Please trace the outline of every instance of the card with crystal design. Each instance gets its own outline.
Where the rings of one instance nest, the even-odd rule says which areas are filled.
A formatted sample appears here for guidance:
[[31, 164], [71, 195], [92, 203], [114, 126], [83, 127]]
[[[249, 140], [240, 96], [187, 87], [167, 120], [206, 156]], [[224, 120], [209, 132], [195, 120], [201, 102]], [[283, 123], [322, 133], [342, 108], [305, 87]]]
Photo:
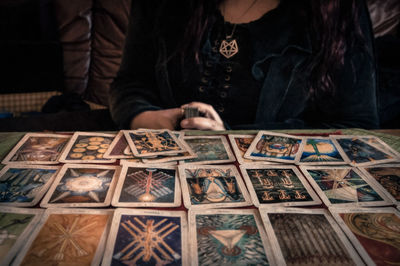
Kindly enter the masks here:
[[38, 209], [30, 209], [10, 207], [0, 207], [0, 230], [1, 234], [0, 249], [0, 266], [10, 265], [10, 263], [14, 257], [25, 243], [26, 239], [39, 221], [42, 214], [44, 210]]
[[191, 237], [190, 246], [193, 266], [203, 265], [276, 265], [274, 259], [269, 241], [266, 235], [257, 211], [254, 209], [215, 209], [211, 210], [203, 210], [189, 211], [189, 234]]
[[128, 209], [121, 208], [115, 211], [109, 236], [107, 241], [107, 245], [103, 260], [102, 265], [189, 265], [188, 250], [187, 221], [185, 212], [181, 211], [167, 211]]
[[394, 204], [382, 191], [380, 188], [373, 183], [359, 170], [355, 168], [344, 166], [300, 166], [301, 169], [304, 174], [323, 201], [328, 206], [346, 207], [377, 206], [386, 206]]
[[277, 163], [266, 161], [260, 161], [252, 160], [244, 158], [244, 155], [250, 146], [253, 141], [255, 137], [255, 135], [233, 135], [229, 134], [228, 137], [230, 141], [233, 151], [239, 164], [255, 163], [276, 164], [278, 164]]
[[50, 208], [45, 211], [39, 223], [33, 232], [27, 240], [25, 245], [14, 261], [12, 265], [35, 265], [39, 266], [44, 265], [99, 265], [102, 257], [110, 225], [113, 212], [112, 210], [74, 209], [66, 209]]
[[278, 162], [291, 163], [298, 163], [300, 156], [300, 147], [303, 141], [303, 138], [285, 134], [276, 133], [265, 131], [259, 131], [244, 156], [244, 158], [254, 160], [274, 161]]
[[387, 150], [382, 149], [376, 145], [365, 141], [366, 137], [364, 136], [346, 136], [332, 135], [331, 137], [333, 142], [337, 145], [338, 150], [343, 158], [347, 158], [351, 165], [356, 166], [365, 166], [377, 164], [388, 163], [398, 160], [398, 158], [396, 157]]
[[309, 209], [276, 207], [278, 208], [260, 208], [260, 212], [268, 237], [272, 244], [272, 248], [278, 265], [364, 265], [361, 259], [339, 227], [325, 209]]
[[104, 154], [110, 145], [116, 134], [109, 134], [89, 132], [75, 132], [66, 147], [60, 158], [60, 162], [69, 163], [111, 163], [115, 162], [115, 159], [107, 159], [103, 157]]
[[176, 207], [181, 205], [181, 194], [179, 181], [177, 175], [176, 166], [158, 166], [131, 164], [127, 163], [123, 165], [112, 201], [112, 205], [118, 207]]
[[65, 164], [60, 170], [56, 177], [54, 182], [45, 196], [40, 205], [42, 207], [106, 207], [110, 205], [116, 182], [116, 178], [119, 174], [120, 166], [77, 164]]
[[61, 154], [71, 137], [72, 136], [59, 134], [35, 133], [27, 133], [17, 144], [4, 159], [2, 162], [4, 164], [16, 163], [33, 164], [58, 164], [58, 161]]
[[350, 163], [347, 159], [345, 160], [341, 155], [338, 150], [338, 149], [329, 137], [305, 137], [303, 143], [300, 148], [301, 157], [300, 157], [299, 164], [306, 165], [342, 165]]
[[183, 145], [182, 141], [177, 138], [170, 130], [148, 130], [145, 129], [141, 130], [127, 130], [123, 132], [134, 156], [137, 157], [145, 157], [163, 155], [175, 155], [178, 153], [182, 153], [186, 152], [185, 146]]
[[386, 196], [393, 201], [396, 205], [400, 205], [400, 164], [387, 164], [383, 165], [370, 166], [364, 168], [360, 168], [372, 181], [374, 183], [381, 187]]
[[31, 207], [36, 205], [41, 199], [52, 183], [59, 168], [59, 166], [45, 166], [21, 164], [13, 164], [7, 165], [0, 171], [0, 206]]
[[400, 213], [393, 208], [348, 208], [344, 209], [336, 208], [330, 208], [330, 211], [340, 226], [364, 260], [367, 265], [396, 265], [400, 260], [400, 251], [399, 240], [400, 236], [399, 232], [400, 224]]
[[179, 175], [185, 208], [190, 209], [221, 208], [251, 206], [251, 200], [239, 173], [234, 165], [192, 165], [184, 164], [178, 166]]
[[239, 166], [254, 204], [256, 207], [265, 206], [296, 206], [317, 205], [322, 204], [320, 200], [296, 166], [286, 165], [282, 166], [255, 164], [247, 164]]
[[235, 158], [229, 146], [228, 142], [224, 136], [185, 136], [184, 139], [186, 142], [192, 149], [197, 156], [197, 158], [184, 160], [183, 163], [188, 164], [218, 164], [234, 162]]

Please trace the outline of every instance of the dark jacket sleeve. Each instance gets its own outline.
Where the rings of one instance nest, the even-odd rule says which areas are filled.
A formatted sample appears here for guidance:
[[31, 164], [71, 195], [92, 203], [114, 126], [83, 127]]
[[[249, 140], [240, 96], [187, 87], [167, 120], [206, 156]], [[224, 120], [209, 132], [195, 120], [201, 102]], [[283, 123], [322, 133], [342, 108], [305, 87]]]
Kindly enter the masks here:
[[131, 6], [130, 20], [125, 45], [123, 56], [119, 71], [110, 88], [110, 111], [113, 119], [120, 128], [129, 128], [131, 120], [138, 114], [144, 111], [155, 110], [159, 110], [160, 101], [158, 89], [155, 77], [155, 68], [157, 57], [157, 50], [155, 46], [155, 38], [154, 29], [155, 16], [154, 7], [158, 5], [151, 0], [133, 0]]

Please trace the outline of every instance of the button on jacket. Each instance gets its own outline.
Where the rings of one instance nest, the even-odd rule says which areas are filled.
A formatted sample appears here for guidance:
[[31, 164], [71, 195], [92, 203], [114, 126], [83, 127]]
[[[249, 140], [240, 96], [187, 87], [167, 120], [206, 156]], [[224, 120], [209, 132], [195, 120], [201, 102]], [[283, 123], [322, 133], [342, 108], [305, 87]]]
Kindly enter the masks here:
[[[362, 128], [378, 128], [378, 120], [376, 98], [376, 80], [371, 28], [368, 12], [363, 1], [359, 20], [367, 47], [355, 47], [345, 53], [344, 65], [340, 71], [335, 96], [311, 101], [304, 81], [310, 76], [305, 67], [313, 55], [313, 51], [310, 39], [311, 33], [306, 24], [296, 13], [297, 9], [290, 6], [299, 1], [281, 0], [280, 7], [286, 5], [285, 13], [275, 17], [272, 29], [266, 30], [260, 23], [250, 29], [252, 53], [250, 70], [253, 77], [261, 86], [258, 99], [254, 99], [257, 109], [254, 119], [245, 123], [228, 125], [234, 129], [333, 128], [355, 127]], [[168, 60], [179, 45], [188, 19], [187, 1], [132, 0], [132, 5], [130, 25], [128, 30], [123, 59], [118, 74], [111, 87], [110, 94], [110, 111], [115, 122], [122, 128], [129, 128], [130, 122], [136, 115], [144, 111], [165, 109], [178, 107], [175, 86], [190, 78], [190, 67], [196, 68], [195, 64], [182, 66], [177, 59]], [[204, 39], [202, 49], [213, 49], [210, 40]], [[200, 93], [206, 89], [197, 83], [195, 88], [188, 88]], [[162, 21], [161, 27], [155, 27], [157, 19]]]

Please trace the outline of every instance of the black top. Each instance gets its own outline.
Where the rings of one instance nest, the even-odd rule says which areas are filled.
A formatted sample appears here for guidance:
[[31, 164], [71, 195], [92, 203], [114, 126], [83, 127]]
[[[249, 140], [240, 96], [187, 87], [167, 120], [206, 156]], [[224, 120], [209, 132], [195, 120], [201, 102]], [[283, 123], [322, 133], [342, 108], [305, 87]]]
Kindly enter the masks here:
[[[319, 128], [342, 128], [346, 127], [377, 128], [378, 122], [376, 100], [376, 79], [372, 45], [372, 31], [366, 4], [362, 0], [356, 1], [362, 6], [359, 16], [360, 26], [366, 41], [366, 47], [354, 47], [346, 52], [343, 68], [338, 73], [339, 79], [335, 96], [311, 102], [307, 92], [306, 83], [301, 81], [307, 80], [310, 74], [305, 67], [314, 53], [311, 45], [308, 24], [299, 10], [302, 6], [300, 0], [281, 0], [280, 6], [253, 23], [238, 25], [235, 34], [239, 47], [239, 53], [230, 59], [223, 58], [215, 48], [218, 37], [219, 27], [224, 26], [221, 16], [217, 16], [202, 45], [200, 66], [193, 60], [186, 60], [183, 68], [178, 58], [167, 60], [181, 41], [188, 17], [188, 0], [165, 1], [155, 0], [133, 0], [130, 22], [123, 59], [119, 72], [111, 87], [110, 108], [113, 118], [120, 127], [128, 128], [133, 117], [144, 111], [178, 107], [182, 104], [194, 101], [204, 101], [213, 105], [224, 121], [231, 125], [233, 129]], [[160, 9], [164, 15], [161, 30], [154, 28]], [[228, 66], [232, 65], [232, 71], [228, 74]], [[225, 25], [229, 33], [231, 25]]]

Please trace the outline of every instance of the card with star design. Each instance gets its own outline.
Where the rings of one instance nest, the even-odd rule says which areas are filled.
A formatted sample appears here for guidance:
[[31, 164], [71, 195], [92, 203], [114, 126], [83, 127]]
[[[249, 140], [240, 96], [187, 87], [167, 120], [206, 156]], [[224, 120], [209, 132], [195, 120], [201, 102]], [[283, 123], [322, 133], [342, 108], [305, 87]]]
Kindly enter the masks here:
[[28, 239], [25, 240], [26, 244], [16, 257], [12, 265], [99, 265], [102, 257], [112, 218], [113, 210], [74, 209], [50, 208], [45, 211], [40, 221]]
[[52, 185], [39, 206], [47, 208], [52, 207], [106, 207], [110, 205], [115, 186], [120, 170], [120, 166], [77, 164], [65, 164], [60, 170], [55, 179]]

